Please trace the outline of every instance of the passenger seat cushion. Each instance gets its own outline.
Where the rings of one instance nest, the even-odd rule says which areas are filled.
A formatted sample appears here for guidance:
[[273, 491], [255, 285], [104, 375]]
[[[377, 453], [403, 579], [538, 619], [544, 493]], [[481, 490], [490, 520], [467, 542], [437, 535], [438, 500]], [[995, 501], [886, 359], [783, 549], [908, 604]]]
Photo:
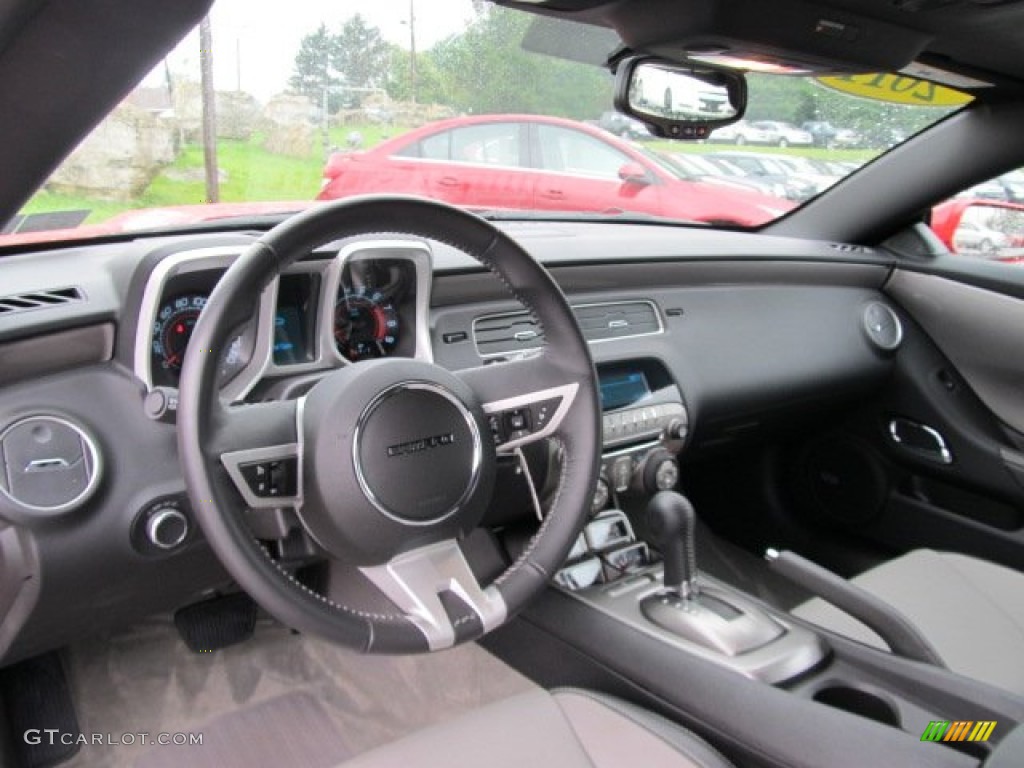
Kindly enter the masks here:
[[[1024, 666], [1019, 659], [1024, 644], [1024, 573], [966, 555], [921, 549], [882, 564], [854, 578], [852, 582], [886, 601], [910, 620], [932, 644], [949, 668], [955, 672], [1024, 695]], [[793, 610], [794, 615], [840, 634], [879, 648], [887, 648], [882, 640], [868, 628], [820, 599], [813, 599]]]
[[401, 765], [444, 768], [525, 768], [618, 768], [640, 762], [648, 768], [729, 768], [730, 764], [711, 747], [686, 730], [655, 715], [602, 696], [574, 691], [552, 693], [533, 691], [478, 709], [453, 721], [433, 727], [356, 757], [340, 768], [382, 768]]

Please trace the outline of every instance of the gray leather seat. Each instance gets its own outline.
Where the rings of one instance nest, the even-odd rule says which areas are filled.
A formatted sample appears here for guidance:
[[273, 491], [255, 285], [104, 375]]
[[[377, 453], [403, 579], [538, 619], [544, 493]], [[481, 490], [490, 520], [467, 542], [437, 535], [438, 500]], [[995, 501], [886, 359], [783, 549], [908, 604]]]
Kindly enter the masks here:
[[728, 768], [731, 764], [701, 738], [654, 714], [612, 698], [572, 689], [553, 693], [536, 690], [492, 704], [444, 724], [438, 725], [358, 756], [343, 764], [341, 768], [390, 768], [400, 766], [459, 768], [525, 768], [614, 768], [642, 763], [647, 768]]
[[[1024, 695], [1024, 665], [1020, 662], [1024, 639], [1024, 573], [965, 555], [921, 549], [887, 562], [854, 578], [854, 583], [884, 600], [904, 614], [926, 637], [949, 668], [954, 672]], [[793, 609], [794, 615], [863, 643], [885, 649], [885, 643], [866, 626], [818, 598]]]

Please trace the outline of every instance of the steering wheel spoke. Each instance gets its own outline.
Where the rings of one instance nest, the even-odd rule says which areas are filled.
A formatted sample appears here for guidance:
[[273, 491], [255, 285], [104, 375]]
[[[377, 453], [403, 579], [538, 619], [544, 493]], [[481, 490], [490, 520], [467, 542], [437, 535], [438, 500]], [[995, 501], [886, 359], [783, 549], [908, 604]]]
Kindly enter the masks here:
[[488, 417], [493, 438], [498, 452], [509, 453], [523, 446], [549, 437], [557, 432], [576, 399], [581, 384], [556, 368], [543, 355], [522, 360], [473, 368], [459, 372], [459, 377], [469, 385], [481, 400], [483, 410]]
[[476, 637], [497, 627], [506, 619], [508, 612], [504, 599], [495, 587], [481, 588], [457, 541], [449, 539], [400, 554], [385, 564], [360, 568], [361, 573], [405, 614], [409, 621], [425, 636], [430, 650], [439, 650]]
[[297, 422], [301, 412], [302, 400], [223, 407], [220, 411], [217, 428], [211, 441], [222, 465], [249, 509], [269, 509], [297, 506], [301, 501], [301, 443]]

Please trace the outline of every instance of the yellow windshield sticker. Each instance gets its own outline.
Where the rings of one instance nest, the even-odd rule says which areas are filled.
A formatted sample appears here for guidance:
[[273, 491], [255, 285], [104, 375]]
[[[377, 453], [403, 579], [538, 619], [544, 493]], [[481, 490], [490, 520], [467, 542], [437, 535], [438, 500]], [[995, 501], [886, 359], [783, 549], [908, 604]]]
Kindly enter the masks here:
[[973, 97], [959, 91], [931, 82], [897, 74], [865, 74], [859, 75], [825, 76], [817, 77], [817, 82], [833, 90], [878, 101], [917, 106], [952, 107], [968, 103]]

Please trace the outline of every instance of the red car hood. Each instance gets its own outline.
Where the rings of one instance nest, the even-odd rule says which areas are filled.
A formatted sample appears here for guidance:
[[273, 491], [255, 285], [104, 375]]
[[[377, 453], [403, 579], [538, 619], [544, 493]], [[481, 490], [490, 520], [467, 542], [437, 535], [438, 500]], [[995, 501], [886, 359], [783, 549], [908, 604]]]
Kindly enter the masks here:
[[220, 203], [173, 206], [132, 210], [114, 216], [101, 223], [70, 228], [0, 235], [0, 246], [86, 239], [164, 228], [182, 227], [207, 221], [230, 218], [299, 212], [317, 203], [313, 201], [293, 201]]

